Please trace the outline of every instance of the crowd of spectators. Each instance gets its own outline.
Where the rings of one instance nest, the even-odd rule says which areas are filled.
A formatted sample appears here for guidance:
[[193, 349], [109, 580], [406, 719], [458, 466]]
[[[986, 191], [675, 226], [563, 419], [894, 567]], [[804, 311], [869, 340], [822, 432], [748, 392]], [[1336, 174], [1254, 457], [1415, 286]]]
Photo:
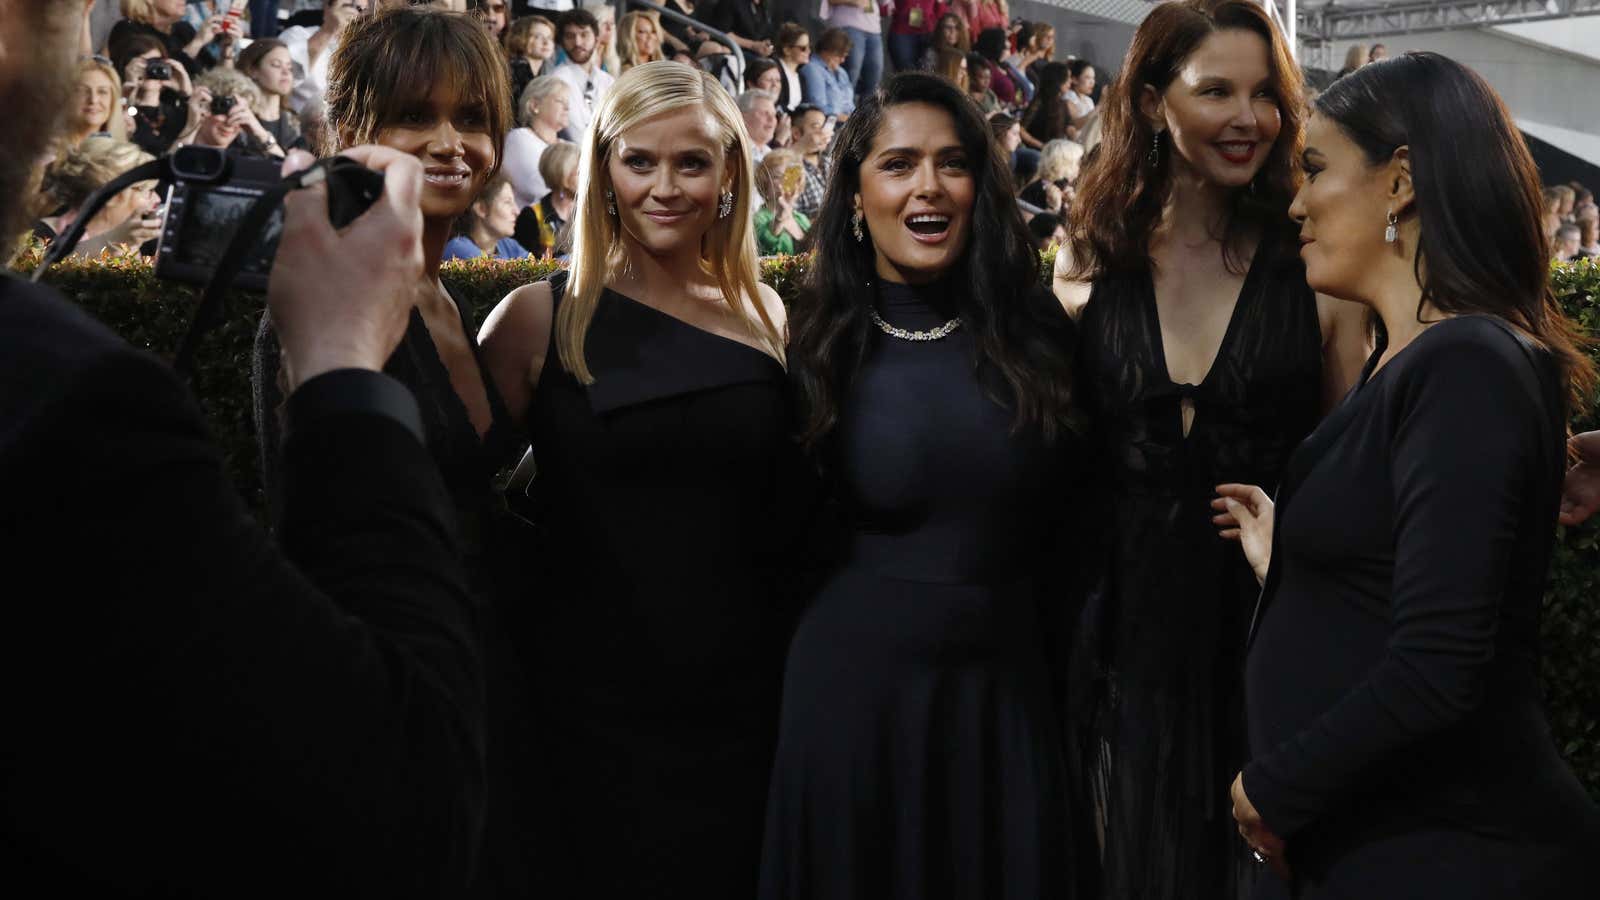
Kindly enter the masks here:
[[[762, 253], [802, 252], [827, 185], [832, 135], [887, 72], [913, 67], [937, 71], [966, 90], [990, 121], [1012, 163], [1021, 206], [1045, 242], [1060, 233], [1068, 218], [1084, 128], [1094, 116], [1095, 71], [1086, 60], [1055, 60], [1055, 28], [1012, 18], [1005, 0], [823, 0], [809, 24], [792, 21], [773, 0], [666, 0], [663, 6], [703, 24], [704, 28], [639, 7], [619, 17], [616, 6], [558, 0], [432, 0], [476, 16], [504, 49], [516, 125], [503, 147], [502, 172], [462, 220], [448, 253], [455, 256], [563, 255], [562, 228], [570, 216], [579, 139], [617, 76], [632, 66], [665, 58], [713, 72], [735, 97], [751, 136], [762, 192], [757, 231]], [[377, 7], [423, 0], [281, 0], [278, 21], [251, 21], [251, 13], [271, 4], [207, 0], [118, 0], [119, 18], [98, 42], [85, 22], [79, 98], [72, 125], [40, 168], [40, 215], [39, 235], [48, 236], [80, 192], [63, 192], [62, 183], [121, 175], [114, 165], [84, 166], [77, 148], [93, 145], [99, 159], [145, 160], [189, 143], [220, 148], [231, 154], [280, 157], [297, 148], [321, 154], [330, 148], [323, 126], [330, 59], [348, 24]], [[156, 204], [141, 200], [139, 214], [98, 229], [99, 233], [135, 239], [153, 252], [146, 215], [160, 216]], [[130, 212], [136, 205], [119, 199], [111, 209]], [[114, 245], [102, 240], [84, 244], [94, 252]]]
[[1546, 236], [1551, 240], [1554, 261], [1567, 262], [1588, 258], [1600, 258], [1600, 210], [1591, 191], [1577, 182], [1546, 187], [1544, 193], [1545, 207], [1543, 221]]

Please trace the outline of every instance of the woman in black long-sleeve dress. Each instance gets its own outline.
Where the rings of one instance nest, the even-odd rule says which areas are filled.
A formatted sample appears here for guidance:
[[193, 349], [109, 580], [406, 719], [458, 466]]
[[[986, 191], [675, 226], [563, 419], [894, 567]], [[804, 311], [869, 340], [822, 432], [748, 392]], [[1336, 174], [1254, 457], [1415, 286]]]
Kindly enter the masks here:
[[1054, 553], [1061, 519], [1073, 514], [1069, 486], [1078, 444], [1069, 428], [1071, 322], [1039, 283], [1038, 264], [1011, 196], [1009, 175], [975, 106], [953, 85], [923, 72], [891, 77], [855, 112], [835, 146], [835, 172], [819, 221], [819, 249], [808, 288], [795, 303], [790, 358], [802, 392], [803, 426], [848, 523], [841, 553], [803, 615], [788, 656], [780, 737], [770, 792], [760, 897], [766, 900], [870, 900], [937, 897], [970, 900], [1032, 900], [1071, 897], [1078, 868], [1057, 724], [1050, 653], [1065, 615], [1063, 592], [1042, 589], [1072, 563]]
[[1308, 279], [1315, 288], [1366, 304], [1381, 318], [1386, 339], [1366, 364], [1357, 387], [1292, 456], [1277, 502], [1269, 569], [1265, 547], [1274, 507], [1259, 490], [1226, 486], [1224, 526], [1243, 535], [1265, 584], [1248, 656], [1247, 690], [1252, 760], [1233, 785], [1235, 815], [1245, 840], [1280, 872], [1297, 897], [1560, 898], [1597, 896], [1600, 885], [1592, 857], [1600, 847], [1600, 815], [1553, 746], [1539, 699], [1538, 623], [1564, 469], [1565, 426], [1568, 403], [1590, 399], [1595, 373], [1575, 348], [1548, 286], [1548, 249], [1538, 223], [1539, 185], [1532, 159], [1495, 93], [1472, 71], [1435, 54], [1413, 53], [1358, 70], [1319, 97], [1303, 155], [1309, 181], [1295, 200]]

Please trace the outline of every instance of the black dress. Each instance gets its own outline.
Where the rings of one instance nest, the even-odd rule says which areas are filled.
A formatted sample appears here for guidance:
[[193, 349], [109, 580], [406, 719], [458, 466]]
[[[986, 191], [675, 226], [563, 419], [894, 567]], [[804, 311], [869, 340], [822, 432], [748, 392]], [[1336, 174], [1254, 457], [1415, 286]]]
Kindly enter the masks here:
[[[1245, 758], [1242, 684], [1244, 643], [1258, 585], [1239, 548], [1218, 538], [1209, 503], [1219, 482], [1256, 483], [1271, 492], [1291, 451], [1318, 421], [1321, 376], [1321, 337], [1316, 302], [1291, 247], [1264, 240], [1251, 263], [1213, 366], [1199, 385], [1175, 385], [1168, 376], [1150, 271], [1100, 277], [1083, 314], [1080, 389], [1092, 419], [1097, 454], [1091, 466], [1104, 492], [1096, 504], [1109, 524], [1103, 582], [1087, 604], [1074, 671], [1075, 777], [1095, 791], [1104, 834], [1104, 874], [1107, 898], [1209, 900], [1248, 891], [1249, 865], [1232, 823], [1227, 789]], [[1191, 397], [1196, 410], [1188, 436], [1182, 433], [1181, 404]]]
[[[1068, 502], [1063, 488], [1073, 467], [1072, 438], [1047, 446], [1034, 429], [1012, 434], [1013, 413], [992, 399], [992, 388], [973, 376], [974, 338], [965, 329], [933, 342], [906, 342], [873, 330], [865, 364], [846, 394], [827, 460], [850, 527], [843, 562], [832, 570], [800, 620], [786, 664], [782, 726], [769, 799], [760, 897], [764, 900], [1037, 900], [1070, 896], [1071, 858], [1065, 771], [1041, 619], [1060, 596], [1043, 597], [1037, 575]], [[948, 320], [940, 290], [888, 284], [878, 289], [883, 318], [905, 329], [925, 331]]]
[[1565, 409], [1550, 355], [1530, 349], [1499, 319], [1470, 315], [1434, 324], [1375, 373], [1375, 353], [1357, 387], [1292, 456], [1278, 497], [1274, 551], [1247, 663], [1251, 763], [1244, 773], [1244, 788], [1268, 827], [1284, 838], [1302, 898], [1404, 897], [1419, 900], [1538, 900], [1600, 896], [1594, 858], [1600, 847], [1600, 814], [1558, 754], [1541, 707], [1539, 680], [1539, 620], [1565, 463]]
[[[533, 848], [544, 896], [750, 900], [757, 881], [763, 809], [778, 716], [784, 651], [795, 615], [778, 572], [793, 542], [784, 532], [797, 520], [789, 505], [805, 469], [794, 441], [784, 369], [769, 355], [607, 290], [600, 297], [586, 340], [585, 354], [595, 382], [585, 387], [563, 368], [553, 340], [526, 419], [538, 467], [531, 489], [542, 538], [523, 552], [527, 600], [517, 605], [516, 641], [531, 669], [532, 713], [541, 734], [537, 809], [544, 831]], [[566, 274], [551, 280], [559, 305]]]
[[[527, 869], [536, 863], [526, 849], [530, 841], [525, 815], [533, 800], [523, 797], [525, 764], [531, 737], [524, 713], [523, 678], [507, 639], [504, 616], [502, 548], [495, 546], [505, 536], [491, 482], [499, 469], [513, 461], [521, 442], [501, 396], [486, 372], [461, 298], [452, 294], [466, 338], [480, 369], [492, 417], [489, 429], [481, 438], [441, 359], [420, 310], [412, 309], [407, 330], [383, 371], [411, 389], [420, 409], [427, 447], [454, 504], [455, 520], [474, 602], [475, 626], [483, 637], [487, 672], [485, 695], [488, 719], [486, 820], [471, 897], [511, 896], [527, 893]], [[282, 401], [278, 383], [279, 345], [269, 317], [264, 315], [258, 331], [253, 375], [256, 425], [262, 453], [263, 481], [274, 520], [279, 519], [283, 464], [278, 411]]]

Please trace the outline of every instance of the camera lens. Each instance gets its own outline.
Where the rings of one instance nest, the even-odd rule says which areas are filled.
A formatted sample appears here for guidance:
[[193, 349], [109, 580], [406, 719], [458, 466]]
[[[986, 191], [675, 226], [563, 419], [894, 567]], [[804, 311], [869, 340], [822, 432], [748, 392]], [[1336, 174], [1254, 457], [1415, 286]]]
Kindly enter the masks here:
[[212, 98], [210, 105], [210, 112], [215, 115], [229, 115], [235, 104], [235, 98], [231, 96], [216, 96]]

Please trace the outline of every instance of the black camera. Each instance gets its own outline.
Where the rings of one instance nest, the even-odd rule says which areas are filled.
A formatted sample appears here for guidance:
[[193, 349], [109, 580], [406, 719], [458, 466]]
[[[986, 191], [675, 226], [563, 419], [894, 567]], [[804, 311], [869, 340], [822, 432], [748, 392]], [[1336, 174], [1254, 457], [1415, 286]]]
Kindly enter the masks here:
[[172, 67], [166, 60], [152, 60], [146, 64], [144, 77], [148, 80], [164, 81], [172, 78]]
[[232, 96], [225, 96], [213, 96], [210, 102], [209, 110], [211, 114], [226, 116], [231, 112], [236, 103], [236, 99]]
[[[280, 160], [234, 156], [216, 148], [192, 145], [175, 150], [169, 163], [173, 181], [166, 194], [166, 217], [157, 246], [155, 268], [157, 277], [205, 285], [221, 261], [239, 225], [256, 201], [281, 182]], [[336, 228], [346, 226], [368, 208], [382, 193], [383, 175], [337, 157], [328, 165], [329, 217]], [[244, 255], [233, 285], [247, 290], [264, 291], [283, 226], [282, 206], [274, 211]]]

